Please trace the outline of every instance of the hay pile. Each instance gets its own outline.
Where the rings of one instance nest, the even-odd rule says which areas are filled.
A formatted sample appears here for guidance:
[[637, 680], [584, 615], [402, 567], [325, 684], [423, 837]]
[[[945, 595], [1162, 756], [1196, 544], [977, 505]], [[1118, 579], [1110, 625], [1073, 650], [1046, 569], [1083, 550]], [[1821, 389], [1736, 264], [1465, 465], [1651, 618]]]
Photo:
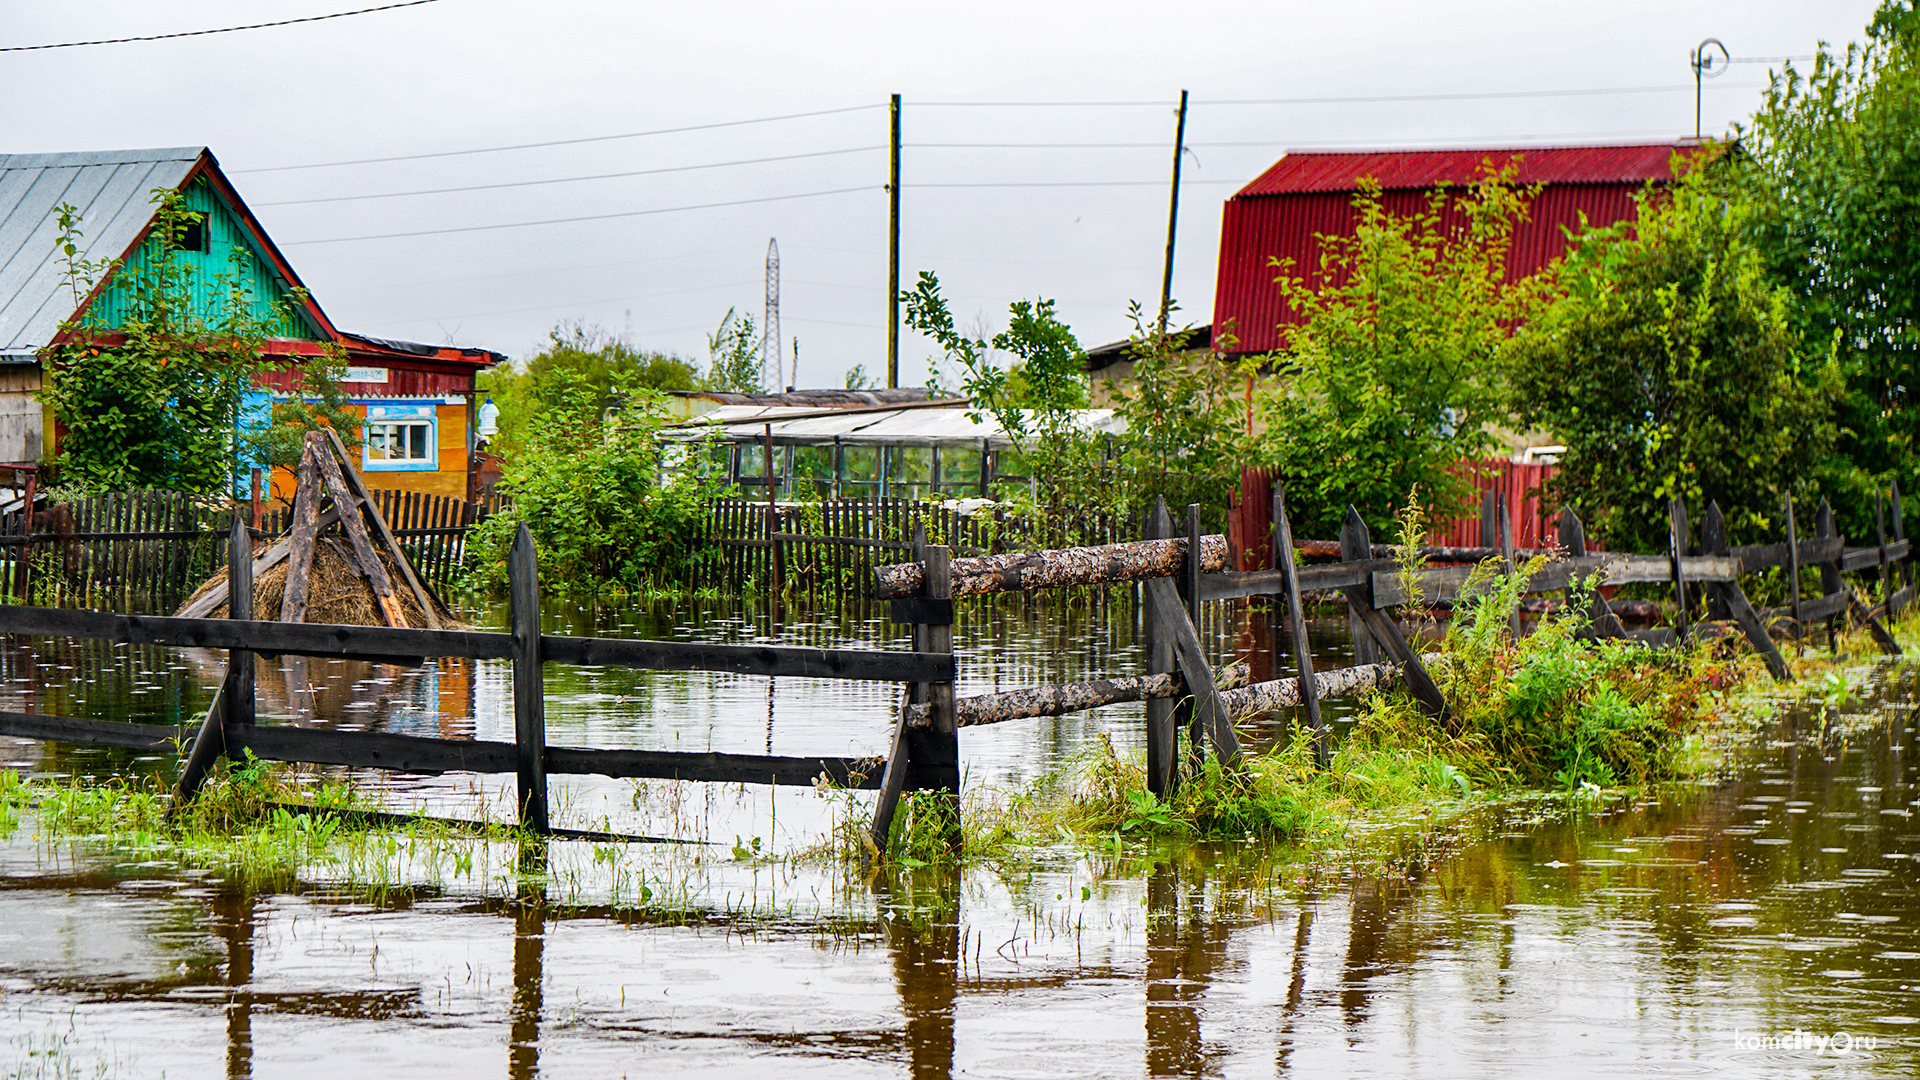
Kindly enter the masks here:
[[[304, 621], [311, 623], [375, 626], [384, 626], [373, 589], [348, 558], [344, 539], [324, 534], [317, 539], [309, 572], [308, 600]], [[278, 620], [291, 561], [284, 560], [258, 576], [254, 586], [254, 619]], [[396, 583], [394, 594], [410, 625], [417, 628], [429, 625], [411, 589], [404, 586], [405, 576], [387, 551], [376, 551], [390, 581]], [[224, 568], [200, 587], [179, 609], [184, 612], [195, 600], [226, 585], [227, 576]], [[212, 611], [211, 618], [229, 618], [229, 605], [223, 602]], [[449, 629], [457, 628], [442, 610], [441, 620]]]

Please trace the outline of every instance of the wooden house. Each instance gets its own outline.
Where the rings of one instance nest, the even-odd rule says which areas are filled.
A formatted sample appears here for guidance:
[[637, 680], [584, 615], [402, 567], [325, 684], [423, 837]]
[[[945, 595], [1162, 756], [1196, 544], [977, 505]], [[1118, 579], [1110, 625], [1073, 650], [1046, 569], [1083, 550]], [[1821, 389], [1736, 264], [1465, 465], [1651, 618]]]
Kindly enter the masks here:
[[[84, 314], [89, 326], [110, 335], [124, 317], [124, 290], [115, 290], [110, 274], [76, 303], [56, 244], [61, 206], [76, 208], [85, 260], [118, 260], [123, 267], [163, 257], [186, 259], [194, 289], [212, 297], [220, 275], [240, 271], [259, 315], [274, 319], [274, 331], [263, 352], [276, 366], [260, 379], [262, 396], [285, 396], [299, 384], [296, 368], [332, 345], [342, 350], [351, 368], [343, 387], [363, 421], [361, 466], [368, 486], [464, 496], [476, 422], [475, 374], [506, 358], [492, 351], [389, 340], [341, 331], [331, 322], [204, 146], [171, 149], [0, 156], [0, 463], [32, 463], [52, 456], [58, 446], [55, 425], [38, 403], [42, 353]], [[170, 252], [154, 232], [155, 190], [179, 191], [197, 220]], [[289, 493], [291, 477], [276, 477], [276, 493]]]

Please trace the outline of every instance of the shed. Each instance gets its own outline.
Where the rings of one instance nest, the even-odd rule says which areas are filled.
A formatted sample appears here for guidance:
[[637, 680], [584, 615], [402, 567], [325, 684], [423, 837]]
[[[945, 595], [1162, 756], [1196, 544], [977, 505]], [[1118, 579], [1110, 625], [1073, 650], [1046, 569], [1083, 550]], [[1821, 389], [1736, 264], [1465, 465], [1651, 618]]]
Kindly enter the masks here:
[[[1228, 200], [1224, 207], [1212, 329], [1217, 336], [1231, 328], [1237, 353], [1265, 353], [1282, 345], [1280, 327], [1298, 321], [1275, 288], [1274, 258], [1292, 258], [1295, 274], [1312, 278], [1321, 258], [1323, 235], [1351, 236], [1358, 221], [1352, 202], [1362, 180], [1370, 178], [1381, 186], [1385, 208], [1399, 216], [1425, 210], [1427, 195], [1440, 185], [1463, 188], [1482, 176], [1487, 167], [1517, 163], [1518, 183], [1544, 185], [1531, 205], [1529, 219], [1517, 228], [1508, 259], [1509, 278], [1525, 277], [1554, 260], [1565, 250], [1567, 230], [1578, 231], [1583, 213], [1590, 225], [1605, 226], [1636, 215], [1635, 195], [1647, 185], [1671, 181], [1675, 157], [1701, 152], [1702, 144], [1686, 141], [1603, 146], [1289, 153]], [[1445, 223], [1451, 226], [1464, 224], [1464, 217], [1450, 203]]]
[[[943, 399], [910, 406], [833, 409], [747, 404], [723, 406], [699, 418], [663, 430], [662, 440], [692, 450], [710, 443], [712, 455], [699, 458], [734, 484], [765, 487], [769, 450], [775, 486], [793, 497], [948, 498], [986, 495], [991, 482], [1024, 480], [1029, 477], [1016, 442], [989, 413], [976, 422], [969, 414], [967, 399]], [[1109, 436], [1124, 433], [1126, 424], [1110, 409], [1090, 409], [1077, 411], [1076, 422], [1085, 432]]]
[[[343, 388], [368, 419], [362, 463], [369, 485], [462, 494], [471, 439], [475, 373], [506, 358], [491, 351], [386, 340], [340, 331], [327, 317], [205, 147], [0, 156], [0, 462], [29, 462], [49, 454], [52, 426], [38, 405], [41, 351], [62, 340], [63, 326], [86, 316], [91, 331], [110, 341], [126, 314], [124, 294], [109, 275], [83, 297], [74, 297], [55, 246], [63, 204], [78, 210], [84, 260], [120, 260], [125, 266], [162, 258], [185, 260], [194, 288], [212, 295], [220, 275], [237, 266], [261, 315], [283, 311], [263, 354], [283, 364], [262, 378], [262, 394], [287, 393], [295, 386], [297, 366], [331, 345], [342, 349], [351, 367]], [[154, 227], [154, 191], [180, 191], [201, 222], [174, 250], [162, 251]]]

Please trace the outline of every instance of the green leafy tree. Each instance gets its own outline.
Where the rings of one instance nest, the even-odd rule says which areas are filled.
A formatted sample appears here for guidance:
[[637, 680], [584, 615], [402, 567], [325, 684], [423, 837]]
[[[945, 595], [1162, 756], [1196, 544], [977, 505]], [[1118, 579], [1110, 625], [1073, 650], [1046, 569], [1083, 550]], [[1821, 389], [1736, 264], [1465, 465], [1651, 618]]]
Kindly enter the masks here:
[[[1035, 504], [1024, 508], [1037, 518], [1044, 536], [1057, 540], [1069, 539], [1072, 510], [1117, 508], [1122, 495], [1110, 481], [1112, 470], [1103, 445], [1080, 421], [1090, 399], [1084, 352], [1068, 325], [1058, 320], [1053, 300], [1016, 301], [1009, 306], [1009, 326], [990, 340], [958, 331], [933, 272], [922, 271], [913, 290], [901, 293], [908, 325], [934, 339], [949, 359], [964, 369], [961, 388], [973, 405], [968, 414], [978, 423], [993, 415], [1033, 479], [1032, 492], [1007, 486], [1000, 494], [1017, 502], [1031, 494]], [[1011, 366], [1001, 367], [996, 352], [1014, 356]]]
[[705, 389], [745, 393], [763, 392], [763, 335], [757, 332], [752, 316], [729, 308], [713, 334], [707, 335], [709, 362]]
[[604, 408], [602, 391], [579, 376], [556, 374], [548, 408], [526, 419], [518, 452], [508, 460], [500, 487], [513, 497], [510, 507], [478, 526], [470, 543], [469, 582], [496, 592], [506, 583], [506, 558], [519, 523], [526, 522], [540, 555], [543, 582], [559, 592], [627, 594], [671, 586], [706, 550], [698, 541], [704, 519], [704, 500], [718, 494], [717, 483], [698, 469], [662, 469], [662, 451], [655, 435], [667, 416], [661, 391], [641, 384], [633, 373], [616, 373], [612, 390], [624, 404], [618, 411]]
[[257, 431], [243, 432], [241, 443], [242, 465], [270, 471], [277, 468], [292, 473], [297, 467], [308, 432], [330, 429], [338, 434], [349, 453], [359, 453], [363, 419], [349, 404], [348, 396], [340, 385], [347, 373], [348, 362], [339, 349], [330, 346], [321, 355], [309, 359], [295, 369], [296, 379], [294, 392], [271, 406], [268, 422]]
[[1131, 380], [1113, 384], [1117, 414], [1126, 421], [1127, 431], [1119, 438], [1127, 506], [1135, 511], [1161, 495], [1175, 509], [1198, 502], [1210, 514], [1221, 513], [1237, 483], [1250, 439], [1246, 393], [1257, 371], [1257, 360], [1232, 360], [1233, 335], [1224, 331], [1206, 348], [1189, 347], [1193, 328], [1164, 331], [1135, 303], [1129, 308], [1135, 331], [1127, 353], [1133, 362]]
[[[1278, 467], [1287, 487], [1296, 536], [1332, 536], [1352, 503], [1375, 531], [1388, 528], [1396, 504], [1415, 488], [1432, 499], [1435, 517], [1460, 508], [1469, 482], [1454, 471], [1459, 462], [1481, 459], [1495, 447], [1487, 426], [1505, 417], [1496, 361], [1513, 325], [1530, 312], [1533, 285], [1506, 281], [1506, 257], [1515, 225], [1524, 220], [1531, 191], [1514, 186], [1510, 167], [1487, 175], [1463, 194], [1436, 188], [1421, 211], [1402, 217], [1385, 209], [1378, 186], [1365, 185], [1352, 200], [1359, 220], [1353, 236], [1322, 236], [1322, 259], [1312, 279], [1295, 276], [1292, 260], [1275, 260], [1283, 299], [1304, 321], [1283, 329], [1286, 344], [1271, 361], [1280, 374], [1255, 394], [1255, 417], [1265, 429], [1256, 443], [1257, 460]], [[1450, 202], [1465, 223], [1456, 229], [1447, 222]]]
[[56, 246], [77, 308], [104, 277], [108, 290], [121, 293], [123, 315], [118, 326], [106, 329], [86, 311], [64, 325], [59, 339], [43, 353], [46, 376], [40, 396], [64, 431], [56, 455], [63, 485], [86, 493], [152, 487], [211, 494], [228, 490], [240, 461], [235, 421], [262, 365], [261, 350], [289, 314], [277, 308], [264, 315], [257, 310], [244, 263], [249, 254], [236, 246], [230, 267], [215, 278], [204, 302], [196, 297], [194, 268], [180, 248], [188, 230], [201, 222], [178, 191], [157, 190], [147, 257], [130, 262], [88, 262], [80, 257], [79, 211], [65, 204], [58, 209], [59, 237]]
[[1773, 78], [1764, 107], [1739, 136], [1744, 155], [1730, 172], [1743, 234], [1753, 243], [1773, 279], [1786, 285], [1798, 300], [1789, 315], [1807, 340], [1834, 341], [1846, 385], [1837, 407], [1838, 437], [1821, 477], [1846, 530], [1857, 535], [1871, 527], [1872, 488], [1896, 473], [1907, 479], [1920, 444], [1920, 16], [1908, 0], [1887, 0], [1868, 28], [1868, 42], [1837, 55], [1822, 49], [1805, 75], [1790, 66]]
[[555, 405], [562, 396], [582, 388], [596, 395], [604, 409], [623, 400], [616, 386], [632, 386], [664, 391], [697, 389], [702, 381], [695, 365], [673, 354], [644, 350], [589, 323], [565, 320], [549, 331], [547, 347], [520, 365], [500, 365], [479, 374], [475, 388], [493, 398], [500, 411], [495, 447], [510, 453], [519, 446], [527, 421]]
[[1585, 235], [1555, 276], [1556, 299], [1513, 343], [1506, 360], [1519, 419], [1549, 429], [1568, 446], [1549, 494], [1581, 514], [1592, 534], [1616, 550], [1661, 551], [1667, 544], [1667, 500], [1683, 498], [1697, 515], [1708, 500], [1719, 502], [1731, 531], [1758, 538], [1778, 535], [1785, 493], [1810, 494], [1812, 470], [1834, 441], [1828, 398], [1840, 388], [1840, 375], [1825, 349], [1807, 347], [1795, 324], [1793, 295], [1768, 277], [1761, 255], [1738, 237], [1739, 204], [1727, 198], [1713, 168], [1691, 170], [1671, 192], [1643, 195], [1637, 224], [1625, 222]]

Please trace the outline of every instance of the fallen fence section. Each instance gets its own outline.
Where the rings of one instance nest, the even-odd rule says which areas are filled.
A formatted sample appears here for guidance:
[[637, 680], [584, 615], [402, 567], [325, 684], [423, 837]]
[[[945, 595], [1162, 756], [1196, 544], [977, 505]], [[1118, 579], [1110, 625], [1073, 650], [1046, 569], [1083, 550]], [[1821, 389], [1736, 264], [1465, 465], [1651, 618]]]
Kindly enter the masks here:
[[[879, 758], [787, 757], [744, 754], [561, 747], [545, 743], [541, 670], [550, 663], [896, 682], [951, 688], [955, 668], [951, 652], [891, 652], [601, 639], [538, 634], [538, 592], [532, 543], [523, 526], [510, 560], [515, 628], [511, 633], [306, 624], [253, 620], [243, 599], [231, 619], [149, 617], [76, 610], [0, 605], [0, 632], [95, 639], [137, 644], [228, 649], [229, 672], [200, 726], [176, 792], [177, 806], [193, 796], [215, 759], [251, 753], [260, 759], [423, 773], [459, 771], [521, 774], [521, 825], [546, 833], [547, 774], [810, 786], [820, 780], [853, 788], [876, 788], [884, 762]], [[516, 742], [464, 740], [254, 724], [251, 659], [256, 652], [417, 664], [423, 657], [452, 656], [510, 660], [518, 685], [532, 689], [515, 695]], [[155, 751], [184, 744], [190, 733], [181, 727], [88, 720], [12, 712], [0, 714], [0, 735]], [[903, 785], [945, 787], [958, 765], [942, 769], [913, 768], [901, 776]], [[241, 554], [229, 562], [236, 598], [250, 598], [252, 560]], [[236, 520], [230, 550], [245, 553], [244, 527]]]

